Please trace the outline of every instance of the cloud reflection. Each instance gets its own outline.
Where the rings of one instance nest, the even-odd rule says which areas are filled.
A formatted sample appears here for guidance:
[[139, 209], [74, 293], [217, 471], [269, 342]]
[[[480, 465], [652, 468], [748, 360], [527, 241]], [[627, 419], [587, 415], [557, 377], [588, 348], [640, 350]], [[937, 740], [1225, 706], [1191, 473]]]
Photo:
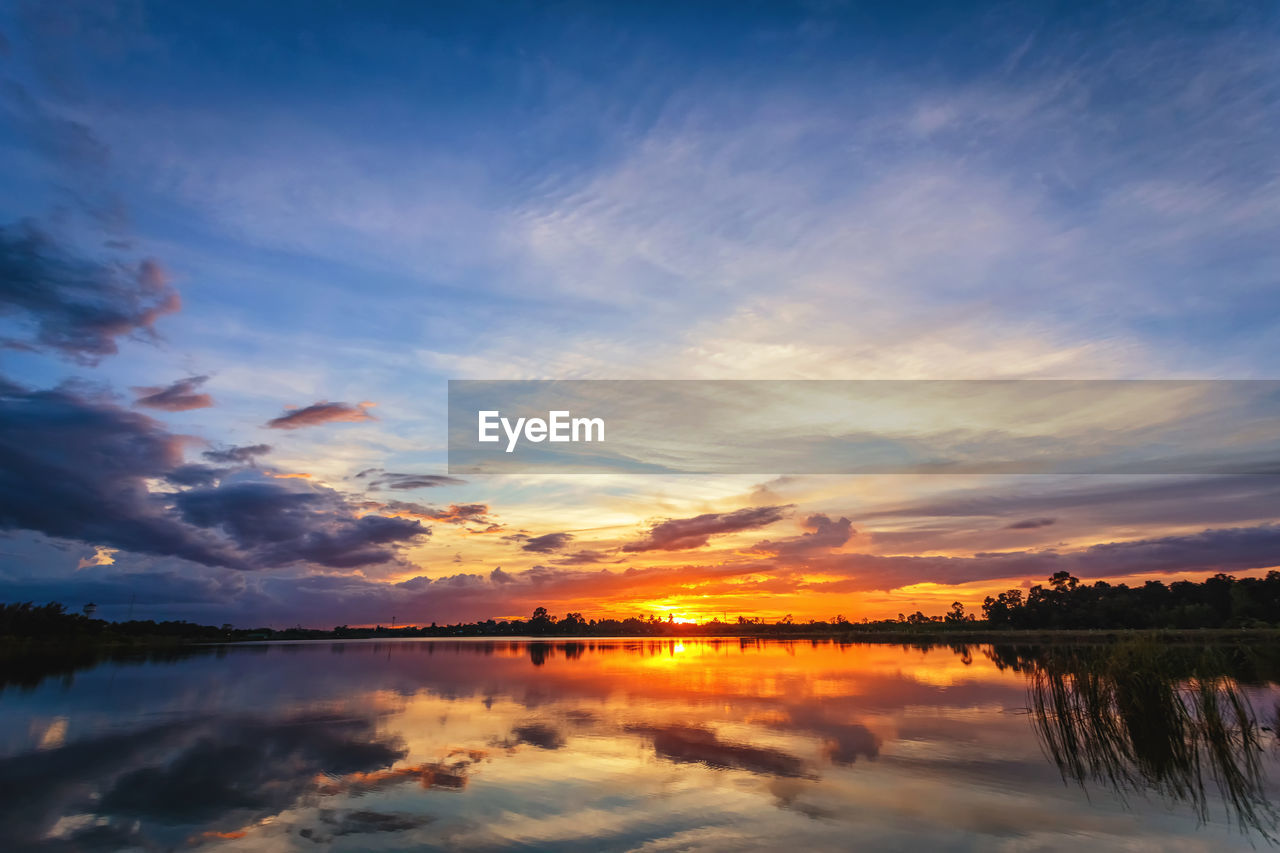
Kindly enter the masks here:
[[[0, 805], [0, 829], [23, 850], [232, 846], [261, 850], [395, 840], [395, 846], [487, 850], [519, 846], [563, 850], [664, 849], [762, 849], [789, 841], [813, 849], [837, 849], [855, 824], [871, 846], [898, 847], [951, 837], [977, 848], [1014, 835], [1057, 847], [1084, 831], [1103, 847], [1161, 838], [1171, 847], [1195, 838], [1225, 850], [1261, 839], [1258, 827], [1216, 823], [1218, 813], [1174, 796], [1169, 807], [1154, 808], [1134, 792], [1171, 790], [1131, 773], [1127, 799], [1091, 785], [1086, 793], [1062, 786], [1057, 765], [1041, 752], [1042, 733], [1023, 711], [1046, 673], [1066, 673], [1046, 651], [982, 647], [911, 648], [826, 642], [594, 640], [569, 642], [362, 642], [245, 646], [52, 667], [47, 679], [32, 671], [0, 703], [0, 784], [17, 794]], [[1198, 675], [1262, 702], [1275, 699], [1280, 662], [1251, 651], [1222, 657]], [[1260, 796], [1275, 761], [1269, 752], [1254, 757], [1251, 796]], [[61, 735], [55, 744], [44, 736], [55, 723]], [[1184, 675], [1160, 682], [1171, 690]]]

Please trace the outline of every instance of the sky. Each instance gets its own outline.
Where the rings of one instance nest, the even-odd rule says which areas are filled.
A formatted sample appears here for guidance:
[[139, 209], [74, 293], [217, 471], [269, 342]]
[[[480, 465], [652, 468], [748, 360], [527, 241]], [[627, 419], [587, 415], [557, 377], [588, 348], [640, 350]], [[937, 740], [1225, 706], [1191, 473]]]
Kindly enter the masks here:
[[448, 379], [1272, 379], [1280, 364], [1280, 19], [1273, 4], [504, 3], [9, 3], [0, 6], [0, 599], [97, 603], [99, 615], [255, 625], [407, 624], [527, 616], [536, 605], [587, 616], [878, 618], [945, 609], [1067, 569], [1082, 579], [1124, 583], [1260, 573], [1280, 564], [1280, 479], [1265, 476], [867, 475], [449, 474], [445, 460]]

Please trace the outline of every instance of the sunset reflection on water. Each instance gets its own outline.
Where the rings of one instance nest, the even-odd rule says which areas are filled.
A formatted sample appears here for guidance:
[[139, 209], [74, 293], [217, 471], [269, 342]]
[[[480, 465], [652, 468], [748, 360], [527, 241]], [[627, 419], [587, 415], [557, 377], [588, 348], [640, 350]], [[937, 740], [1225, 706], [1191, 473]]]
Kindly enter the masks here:
[[[1043, 730], [1074, 736], [1070, 720], [1036, 726], [1028, 689], [1071, 690], [1083, 671], [987, 646], [923, 648], [799, 641], [629, 640], [562, 641], [416, 641], [270, 644], [199, 649], [155, 659], [114, 660], [9, 680], [0, 698], [1, 836], [5, 849], [455, 850], [765, 850], [791, 845], [807, 849], [1099, 849], [1249, 849], [1265, 842], [1266, 825], [1244, 825], [1220, 802], [1198, 811], [1158, 779], [1142, 791], [1149, 756], [1167, 748], [1163, 743], [1120, 744], [1109, 762], [1146, 761], [1121, 789], [1074, 778], [1044, 749]], [[1260, 775], [1244, 793], [1265, 805], [1275, 749], [1260, 719], [1248, 748], [1263, 753]], [[1243, 697], [1261, 715], [1272, 712], [1278, 694], [1270, 677], [1254, 674], [1240, 682]], [[1182, 687], [1160, 681], [1155, 687], [1174, 697]]]

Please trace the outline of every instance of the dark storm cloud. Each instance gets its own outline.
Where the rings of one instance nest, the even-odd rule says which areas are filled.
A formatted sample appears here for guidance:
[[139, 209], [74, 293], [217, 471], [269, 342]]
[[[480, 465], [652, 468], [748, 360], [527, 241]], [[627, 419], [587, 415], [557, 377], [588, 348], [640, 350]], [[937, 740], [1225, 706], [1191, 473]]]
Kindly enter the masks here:
[[385, 562], [395, 557], [389, 547], [429, 533], [417, 520], [370, 515], [356, 517], [343, 497], [331, 490], [312, 487], [297, 491], [271, 482], [245, 482], [184, 491], [174, 496], [174, 504], [183, 519], [196, 527], [221, 529], [263, 565], [283, 565], [300, 560], [337, 568], [349, 568]]
[[0, 528], [26, 530], [144, 553], [176, 556], [210, 565], [245, 566], [233, 547], [210, 532], [182, 524], [147, 487], [147, 479], [161, 479], [182, 465], [183, 438], [166, 433], [155, 421], [107, 402], [81, 398], [66, 390], [29, 391], [7, 383], [0, 385], [0, 418], [7, 426], [0, 433]]
[[272, 449], [270, 445], [261, 444], [246, 446], [233, 446], [216, 450], [206, 451], [202, 454], [204, 458], [216, 463], [229, 464], [253, 464], [257, 457], [269, 453]]
[[1093, 576], [1104, 574], [1107, 566], [1131, 572], [1206, 570], [1213, 571], [1271, 567], [1280, 564], [1280, 525], [1268, 524], [1254, 527], [1222, 529], [1208, 529], [1195, 534], [1170, 536], [1129, 542], [1105, 543], [1091, 546], [1075, 557], [1084, 573]]
[[566, 545], [574, 538], [572, 534], [565, 532], [556, 532], [530, 538], [523, 544], [522, 550], [537, 553], [552, 553], [558, 551]]
[[1050, 517], [1040, 517], [1021, 520], [1007, 525], [1005, 529], [1015, 530], [1032, 529], [1037, 529], [1053, 525], [1057, 519]]
[[246, 591], [246, 575], [242, 572], [215, 570], [177, 572], [173, 571], [118, 571], [113, 567], [104, 566], [77, 571], [73, 577], [35, 577], [7, 580], [0, 583], [0, 598], [16, 601], [92, 601], [102, 606], [135, 604], [141, 608], [151, 605], [221, 605], [233, 607]]
[[808, 553], [816, 550], [837, 548], [844, 545], [855, 532], [849, 519], [844, 517], [834, 521], [824, 514], [813, 514], [806, 518], [802, 527], [807, 531], [796, 537], [776, 541], [764, 540], [754, 546], [755, 550], [771, 552], [781, 556]]
[[155, 337], [154, 323], [162, 316], [180, 310], [179, 293], [169, 284], [166, 274], [153, 259], [132, 264], [112, 263], [78, 258], [30, 222], [0, 228], [0, 316], [14, 317], [29, 329], [29, 337], [13, 343], [51, 349], [78, 362], [91, 364], [118, 351], [117, 339], [127, 336]]
[[410, 490], [451, 485], [465, 485], [466, 481], [451, 476], [422, 474], [389, 472], [379, 468], [364, 469], [355, 475], [355, 479], [368, 480], [368, 490], [382, 489], [401, 490]]
[[358, 422], [374, 420], [373, 416], [365, 410], [373, 404], [366, 402], [353, 405], [342, 402], [333, 402], [321, 401], [306, 407], [286, 410], [283, 414], [269, 421], [265, 426], [276, 429], [294, 429], [337, 422]]
[[133, 387], [134, 392], [140, 395], [134, 405], [166, 411], [177, 412], [210, 407], [214, 405], [212, 397], [206, 393], [199, 392], [198, 388], [207, 380], [208, 376], [196, 376], [179, 380], [167, 386]]
[[166, 474], [164, 479], [175, 485], [185, 486], [210, 485], [227, 473], [228, 469], [217, 468], [210, 466], [192, 463], [179, 466]]
[[[145, 554], [178, 557], [206, 565], [245, 569], [280, 566], [304, 560], [342, 569], [394, 560], [397, 547], [430, 533], [416, 519], [363, 515], [334, 490], [297, 481], [230, 482], [219, 469], [184, 463], [182, 450], [192, 439], [168, 433], [158, 422], [105, 400], [83, 397], [67, 389], [34, 392], [0, 380], [0, 469], [0, 529], [21, 529]], [[175, 493], [153, 492], [148, 483], [157, 479], [191, 487]]]
[[789, 506], [764, 506], [746, 508], [727, 513], [709, 513], [686, 519], [670, 519], [654, 525], [643, 539], [624, 545], [622, 550], [628, 552], [640, 552], [656, 550], [681, 550], [699, 547], [706, 544], [710, 536], [764, 527], [782, 518]]

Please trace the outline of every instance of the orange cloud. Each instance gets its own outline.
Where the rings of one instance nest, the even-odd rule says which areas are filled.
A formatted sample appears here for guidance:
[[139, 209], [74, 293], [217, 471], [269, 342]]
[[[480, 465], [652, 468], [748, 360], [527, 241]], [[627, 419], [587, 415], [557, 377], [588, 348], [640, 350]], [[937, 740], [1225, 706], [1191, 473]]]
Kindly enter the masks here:
[[429, 762], [413, 766], [370, 772], [356, 772], [334, 779], [327, 776], [317, 777], [318, 792], [327, 795], [342, 793], [365, 793], [389, 787], [407, 780], [416, 779], [422, 788], [463, 789], [467, 783], [466, 770], [472, 762], [479, 760], [471, 750], [466, 757], [450, 765]]
[[283, 414], [269, 421], [265, 426], [275, 429], [294, 429], [336, 422], [358, 422], [374, 420], [373, 416], [366, 409], [377, 404], [367, 401], [352, 405], [342, 402], [319, 401], [307, 407], [288, 409]]

